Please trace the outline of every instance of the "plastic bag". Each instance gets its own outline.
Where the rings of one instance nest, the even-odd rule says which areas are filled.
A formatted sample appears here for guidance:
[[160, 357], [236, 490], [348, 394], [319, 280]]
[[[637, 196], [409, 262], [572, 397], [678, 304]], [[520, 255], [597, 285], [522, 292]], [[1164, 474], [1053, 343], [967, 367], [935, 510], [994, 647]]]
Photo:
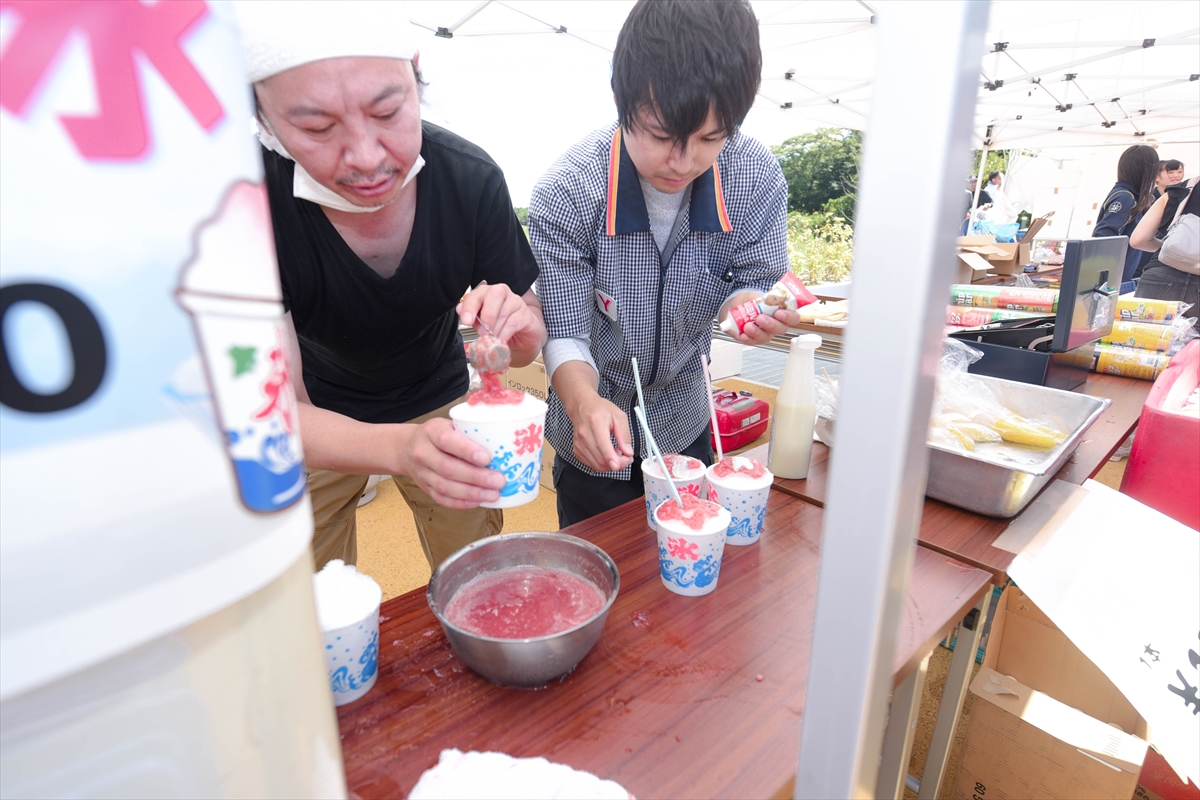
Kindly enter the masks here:
[[928, 437], [929, 444], [963, 452], [975, 451], [977, 444], [1008, 444], [1049, 450], [1066, 440], [1067, 433], [1045, 424], [1022, 417], [1003, 405], [986, 383], [968, 373], [969, 366], [983, 356], [981, 352], [956, 339], [947, 339], [939, 366]]
[[[979, 443], [1049, 449], [1065, 441], [1067, 434], [1042, 420], [1036, 421], [1019, 416], [1002, 404], [988, 385], [968, 372], [969, 366], [983, 356], [982, 352], [956, 339], [946, 339], [939, 365], [927, 440], [928, 444], [962, 452], [974, 451]], [[827, 374], [816, 377], [815, 390], [817, 413], [816, 434], [827, 445], [832, 446], [833, 424], [837, 417], [839, 388], [838, 381]]]
[[1019, 227], [1018, 223], [1000, 223], [984, 219], [975, 222], [970, 230], [973, 235], [991, 235], [995, 237], [997, 243], [1015, 243]]

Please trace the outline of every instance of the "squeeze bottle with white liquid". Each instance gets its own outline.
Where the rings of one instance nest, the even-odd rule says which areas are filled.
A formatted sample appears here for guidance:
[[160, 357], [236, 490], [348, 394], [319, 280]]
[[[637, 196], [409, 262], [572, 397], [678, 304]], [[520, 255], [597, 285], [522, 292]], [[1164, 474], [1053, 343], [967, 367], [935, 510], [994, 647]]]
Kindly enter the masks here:
[[823, 343], [820, 335], [804, 334], [793, 338], [774, 410], [768, 455], [768, 469], [776, 476], [791, 479], [806, 479], [809, 469], [815, 414], [815, 376], [814, 351]]

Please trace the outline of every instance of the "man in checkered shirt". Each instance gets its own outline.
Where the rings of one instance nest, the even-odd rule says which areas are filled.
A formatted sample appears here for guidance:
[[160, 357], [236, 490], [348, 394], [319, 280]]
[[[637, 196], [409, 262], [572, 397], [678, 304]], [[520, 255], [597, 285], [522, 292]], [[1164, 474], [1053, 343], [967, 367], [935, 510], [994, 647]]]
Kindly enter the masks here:
[[[638, 360], [651, 430], [663, 453], [684, 453], [711, 464], [709, 410], [700, 360], [709, 354], [713, 318], [723, 319], [731, 306], [762, 296], [789, 267], [786, 234], [787, 187], [775, 157], [762, 144], [737, 132], [756, 95], [762, 66], [757, 22], [747, 1], [640, 0], [622, 27], [614, 55], [612, 84], [620, 122], [589, 135], [560, 158], [534, 188], [529, 211], [530, 238], [541, 272], [537, 285], [550, 338], [543, 352], [552, 387], [545, 435], [556, 451], [554, 478], [561, 526], [577, 522], [643, 495], [640, 461], [649, 452], [633, 412], [636, 396], [631, 356]], [[747, 326], [739, 341], [760, 345], [798, 321], [797, 313], [780, 311]]]

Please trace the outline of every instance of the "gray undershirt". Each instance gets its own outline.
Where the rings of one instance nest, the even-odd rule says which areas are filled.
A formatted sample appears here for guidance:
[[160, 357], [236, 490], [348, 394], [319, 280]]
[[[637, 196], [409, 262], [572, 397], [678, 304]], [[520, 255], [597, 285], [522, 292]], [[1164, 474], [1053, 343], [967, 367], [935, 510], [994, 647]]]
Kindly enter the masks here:
[[646, 205], [654, 241], [660, 253], [665, 252], [670, 234], [685, 198], [690, 195], [690, 186], [674, 194], [663, 193], [654, 188], [644, 176], [638, 175]]

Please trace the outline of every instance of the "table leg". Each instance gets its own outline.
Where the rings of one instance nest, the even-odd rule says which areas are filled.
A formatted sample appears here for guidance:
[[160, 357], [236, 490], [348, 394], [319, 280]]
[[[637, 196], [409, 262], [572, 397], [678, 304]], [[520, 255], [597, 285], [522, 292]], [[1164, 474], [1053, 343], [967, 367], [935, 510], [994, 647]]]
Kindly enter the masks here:
[[965, 623], [959, 626], [957, 640], [948, 673], [918, 793], [919, 800], [936, 800], [945, 773], [955, 730], [966, 694], [977, 652], [981, 634], [992, 598], [993, 591], [990, 585], [978, 604], [973, 630], [968, 629]]
[[919, 665], [901, 684], [894, 692], [883, 745], [881, 766], [875, 796], [879, 798], [891, 798], [902, 800], [921, 699], [929, 660], [927, 655]]

